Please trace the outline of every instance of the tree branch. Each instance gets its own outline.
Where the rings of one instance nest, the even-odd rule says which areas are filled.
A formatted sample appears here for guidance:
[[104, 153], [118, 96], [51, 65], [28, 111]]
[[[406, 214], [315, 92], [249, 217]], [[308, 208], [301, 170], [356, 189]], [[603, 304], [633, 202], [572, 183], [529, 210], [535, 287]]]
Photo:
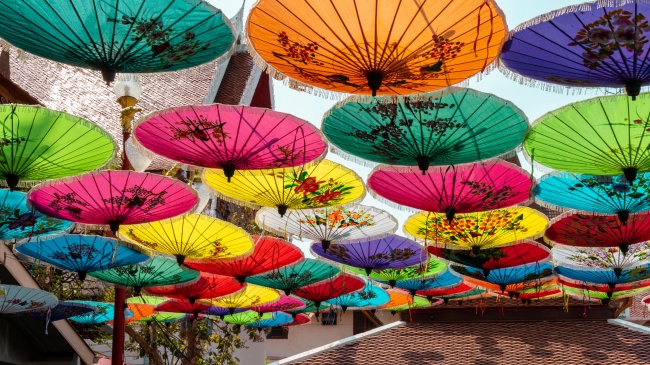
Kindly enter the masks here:
[[153, 364], [154, 365], [166, 365], [162, 358], [160, 354], [158, 353], [158, 349], [153, 347], [134, 329], [130, 326], [125, 326], [125, 331], [140, 347], [150, 358]]

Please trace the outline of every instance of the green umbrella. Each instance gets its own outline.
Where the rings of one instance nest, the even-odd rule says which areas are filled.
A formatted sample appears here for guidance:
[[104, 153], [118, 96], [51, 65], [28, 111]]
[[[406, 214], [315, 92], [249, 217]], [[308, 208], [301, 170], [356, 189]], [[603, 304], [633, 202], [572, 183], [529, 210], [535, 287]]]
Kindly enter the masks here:
[[261, 320], [273, 318], [273, 313], [264, 313], [261, 317], [258, 312], [250, 310], [225, 316], [224, 319], [227, 323], [238, 325], [244, 325]]
[[246, 278], [246, 282], [275, 289], [283, 290], [287, 296], [293, 291], [299, 288], [324, 280], [329, 279], [339, 274], [340, 270], [336, 267], [325, 262], [313, 259], [307, 259], [295, 265], [287, 266], [262, 274]]
[[0, 106], [0, 176], [12, 191], [20, 181], [30, 181], [60, 178], [79, 174], [99, 168], [108, 163], [113, 156], [116, 146], [111, 136], [96, 125], [84, 119], [65, 113], [37, 106], [8, 104]]
[[[422, 277], [428, 277], [440, 274], [446, 270], [447, 265], [442, 260], [430, 259], [425, 267], [424, 264], [392, 269], [373, 270], [368, 276], [372, 279], [387, 283], [392, 287], [394, 287], [397, 281], [406, 280]], [[366, 275], [366, 270], [362, 268], [357, 268], [349, 266], [344, 266], [346, 270], [362, 275]]]

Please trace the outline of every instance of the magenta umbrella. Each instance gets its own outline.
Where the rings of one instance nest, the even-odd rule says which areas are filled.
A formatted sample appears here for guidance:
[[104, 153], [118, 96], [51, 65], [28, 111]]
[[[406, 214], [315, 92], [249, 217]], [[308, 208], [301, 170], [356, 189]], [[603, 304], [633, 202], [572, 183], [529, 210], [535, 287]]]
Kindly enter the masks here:
[[136, 224], [160, 220], [177, 216], [193, 209], [198, 201], [198, 196], [192, 188], [180, 181], [159, 175], [130, 171], [96, 171], [69, 178], [44, 182], [31, 190], [27, 198], [32, 207], [49, 216], [92, 225], [108, 225], [114, 234], [121, 224]]
[[514, 205], [524, 205], [532, 201], [530, 192], [533, 182], [531, 175], [518, 166], [498, 159], [495, 159], [477, 163], [432, 167], [424, 174], [416, 167], [408, 167], [381, 165], [375, 168], [368, 179], [368, 189], [373, 196], [390, 205], [399, 209], [409, 207], [413, 209], [446, 214], [449, 221], [453, 220], [456, 213], [466, 213], [504, 208]]
[[279, 300], [275, 302], [271, 303], [265, 303], [252, 306], [247, 309], [260, 313], [266, 313], [282, 311], [293, 310], [297, 310], [304, 309], [306, 306], [304, 302], [299, 298], [282, 294]]
[[230, 180], [236, 170], [270, 169], [302, 165], [312, 161], [318, 161], [324, 157], [327, 151], [327, 146], [319, 130], [308, 122], [291, 115], [261, 108], [214, 104], [177, 107], [155, 112], [140, 119], [133, 130], [136, 142], [157, 154], [182, 163], [208, 168], [218, 168], [223, 169], [225, 176]]

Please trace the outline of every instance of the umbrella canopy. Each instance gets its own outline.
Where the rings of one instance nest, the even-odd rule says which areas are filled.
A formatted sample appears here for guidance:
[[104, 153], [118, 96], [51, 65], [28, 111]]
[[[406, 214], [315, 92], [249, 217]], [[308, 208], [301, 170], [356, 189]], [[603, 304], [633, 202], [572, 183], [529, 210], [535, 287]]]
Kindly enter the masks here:
[[266, 303], [252, 306], [247, 309], [260, 313], [279, 312], [277, 311], [298, 310], [305, 309], [306, 305], [301, 299], [294, 297], [281, 294], [280, 299], [272, 303]]
[[491, 284], [498, 285], [499, 290], [502, 292], [509, 290], [508, 285], [532, 282], [538, 283], [542, 281], [546, 281], [553, 276], [553, 265], [549, 262], [540, 262], [536, 263], [507, 268], [492, 270], [487, 276], [483, 275], [482, 271], [473, 268], [455, 264], [450, 266], [450, 271], [462, 277], [470, 277], [475, 279], [478, 284], [487, 283], [485, 287], [490, 288]]
[[227, 179], [222, 172], [214, 169], [206, 169], [202, 176], [203, 183], [214, 192], [218, 197], [255, 208], [265, 207], [276, 207], [280, 216], [284, 216], [288, 209], [319, 208], [338, 205], [353, 204], [362, 200], [365, 195], [363, 180], [352, 170], [328, 160], [323, 160], [317, 164], [283, 168], [261, 170], [237, 171], [235, 180], [228, 184]]
[[244, 287], [231, 277], [222, 276], [206, 273], [200, 273], [198, 280], [183, 284], [174, 284], [163, 286], [148, 287], [144, 290], [149, 294], [159, 296], [176, 299], [185, 300], [192, 304], [198, 299], [210, 299], [232, 294], [244, 289]]
[[545, 233], [545, 239], [552, 244], [559, 244], [583, 247], [619, 247], [623, 253], [628, 252], [630, 245], [650, 240], [650, 213], [644, 213], [631, 215], [625, 224], [621, 224], [616, 216], [608, 216], [584, 214], [569, 212], [554, 219]]
[[332, 242], [341, 243], [373, 238], [380, 238], [395, 232], [398, 227], [398, 222], [393, 216], [383, 210], [370, 206], [356, 205], [348, 207], [341, 207], [337, 206], [313, 209], [304, 209], [290, 210], [284, 217], [280, 217], [275, 209], [264, 207], [257, 212], [255, 220], [258, 226], [279, 235], [286, 236], [296, 236], [321, 242], [325, 250]]
[[242, 284], [245, 282], [246, 278], [252, 276], [278, 269], [284, 266], [294, 264], [300, 261], [305, 257], [300, 249], [289, 242], [278, 238], [265, 236], [253, 236], [254, 245], [253, 252], [249, 257], [215, 260], [194, 260], [188, 259], [185, 263], [186, 266], [203, 272], [207, 272], [219, 275], [235, 277]]
[[524, 240], [534, 239], [543, 235], [548, 223], [548, 219], [542, 213], [530, 208], [515, 206], [509, 208], [473, 213], [458, 214], [450, 223], [445, 214], [421, 212], [413, 215], [407, 220], [404, 226], [404, 231], [408, 234], [427, 243], [442, 247], [449, 247], [471, 249], [476, 254], [482, 249], [513, 245]]
[[650, 94], [641, 94], [640, 100], [633, 102], [625, 95], [599, 97], [575, 103], [550, 112], [538, 119], [524, 141], [524, 151], [530, 160], [554, 169], [580, 174], [605, 175], [624, 175], [628, 183], [635, 182], [638, 172], [644, 172], [650, 169], [650, 138], [645, 138], [646, 130], [650, 128]]
[[[47, 109], [42, 107], [7, 104], [0, 106], [0, 123], [3, 132], [0, 141], [1, 154], [0, 161], [0, 177], [13, 190], [22, 181], [34, 181], [59, 178], [75, 175], [97, 169], [108, 163], [113, 156], [116, 146], [111, 136], [96, 125], [84, 119], [62, 112]], [[0, 2], [0, 9], [7, 6], [6, 2]], [[8, 13], [2, 12], [1, 19]], [[18, 34], [15, 28], [11, 33]]]
[[236, 105], [223, 105], [215, 104], [177, 107], [158, 111], [141, 118], [136, 124], [134, 131], [136, 142], [157, 154], [178, 162], [206, 168], [222, 169], [227, 179], [232, 178], [236, 170], [249, 170], [277, 168], [301, 165], [322, 159], [327, 152], [327, 146], [317, 128], [306, 121], [290, 115], [267, 109]]
[[330, 299], [358, 291], [365, 287], [365, 282], [359, 278], [355, 276], [347, 274], [341, 274], [339, 276], [306, 286], [300, 288], [294, 291], [294, 295], [314, 302], [317, 311], [319, 311], [323, 302]]
[[47, 216], [28, 208], [26, 204], [26, 194], [18, 191], [9, 191], [4, 189], [0, 191], [0, 241], [6, 241], [37, 237], [62, 232], [67, 232], [73, 228], [72, 222], [58, 219]]
[[171, 299], [155, 306], [156, 311], [164, 312], [177, 313], [184, 313], [193, 315], [195, 319], [201, 313], [210, 309], [212, 307], [209, 303], [189, 301], [185, 299]]
[[506, 293], [500, 292], [495, 293], [498, 295], [510, 297], [512, 299], [521, 300], [522, 302], [526, 302], [534, 300], [546, 299], [555, 297], [562, 296], [562, 290], [557, 283], [541, 283], [530, 287], [524, 288], [518, 291], [510, 291]]
[[434, 289], [452, 288], [462, 284], [462, 279], [448, 271], [445, 271], [438, 275], [413, 277], [406, 279], [396, 281], [395, 287], [400, 289], [407, 290], [412, 295], [416, 295], [418, 291]]
[[562, 266], [555, 266], [555, 273], [560, 276], [560, 277], [579, 282], [598, 284], [605, 284], [609, 286], [610, 290], [614, 290], [618, 284], [623, 284], [637, 282], [644, 280], [650, 279], [650, 264], [648, 265], [636, 267], [628, 270], [621, 270], [620, 274], [615, 273], [610, 269], [600, 269], [592, 268], [583, 270]]
[[[211, 307], [203, 311], [203, 314], [206, 315], [218, 316], [222, 320], [225, 316], [230, 314], [232, 310], [228, 308], [221, 307], [215, 306], [211, 306]], [[232, 312], [237, 313], [239, 313], [245, 311], [247, 311], [247, 309], [243, 308], [239, 309], [236, 309]]]
[[574, 288], [565, 286], [564, 290], [566, 294], [579, 300], [600, 300], [602, 304], [606, 305], [610, 303], [611, 299], [615, 299], [631, 297], [640, 295], [647, 292], [650, 288], [641, 288], [632, 290], [622, 291], [616, 291], [611, 294], [598, 291], [594, 291], [584, 288]]
[[421, 290], [416, 291], [416, 295], [426, 297], [430, 302], [437, 298], [446, 298], [451, 296], [473, 291], [471, 290], [475, 288], [465, 283], [461, 280], [458, 285], [450, 287], [443, 287], [441, 288], [437, 287]]
[[629, 251], [625, 254], [617, 247], [580, 247], [561, 245], [555, 245], [552, 250], [553, 258], [556, 265], [582, 270], [591, 268], [596, 269], [610, 269], [614, 271], [615, 275], [620, 275], [623, 270], [631, 270], [640, 267], [650, 265], [650, 243], [644, 241], [643, 243], [635, 244], [629, 246]]
[[361, 163], [370, 162], [406, 166], [416, 166], [424, 172], [431, 165], [437, 166], [462, 164], [510, 154], [522, 141], [529, 127], [525, 114], [513, 104], [494, 95], [468, 89], [450, 87], [438, 92], [418, 96], [419, 100], [382, 98], [377, 102], [361, 102], [353, 97], [337, 104], [324, 115], [322, 128], [329, 141], [336, 147], [334, 152]]
[[61, 235], [45, 236], [22, 242], [16, 246], [16, 250], [23, 254], [66, 270], [76, 272], [81, 280], [85, 280], [87, 273], [109, 269], [122, 266], [139, 264], [149, 260], [149, 256], [132, 249], [113, 238], [97, 236], [74, 234], [65, 234]]
[[[86, 314], [72, 317], [69, 318], [69, 320], [85, 325], [95, 325], [100, 324], [114, 320], [114, 304], [92, 301], [71, 300], [67, 302], [85, 305], [97, 308], [97, 310]], [[126, 319], [132, 318], [133, 314], [130, 309], [125, 309], [124, 313]]]
[[427, 299], [418, 296], [412, 297], [414, 296], [409, 296], [409, 301], [405, 304], [395, 306], [391, 306], [385, 305], [382, 309], [390, 311], [393, 315], [401, 311], [409, 310], [418, 308], [431, 307], [442, 303], [442, 300], [438, 300], [430, 303]]
[[75, 0], [63, 2], [46, 3], [38, 0], [27, 0], [18, 2], [3, 0], [0, 4], [0, 37], [15, 46], [36, 55], [67, 64], [101, 71], [105, 81], [112, 82], [117, 71], [130, 73], [172, 71], [193, 67], [210, 61], [226, 53], [234, 42], [233, 28], [221, 12], [204, 1], [182, 2], [167, 0], [123, 0], [93, 1]]
[[[393, 288], [398, 280], [406, 280], [414, 278], [436, 276], [442, 274], [446, 269], [447, 265], [443, 261], [435, 259], [432, 259], [416, 265], [400, 268], [389, 268], [377, 270], [374, 270], [367, 276], [372, 279], [387, 283]], [[344, 267], [350, 271], [360, 274], [365, 274], [365, 269], [361, 269], [349, 266]]]
[[272, 313], [265, 313], [261, 315], [254, 311], [250, 310], [246, 310], [238, 313], [228, 315], [224, 317], [224, 321], [231, 324], [238, 325], [244, 325], [260, 320], [272, 319], [273, 315]]
[[633, 183], [629, 184], [623, 176], [606, 176], [578, 175], [557, 172], [542, 176], [534, 191], [538, 203], [546, 204], [552, 208], [562, 207], [560, 208], [576, 209], [580, 211], [608, 214], [616, 214], [622, 223], [627, 222], [630, 213], [638, 213], [650, 210], [650, 173], [641, 174]]
[[511, 246], [483, 249], [476, 253], [470, 250], [429, 246], [428, 249], [431, 254], [449, 261], [482, 270], [484, 275], [488, 277], [490, 270], [512, 267], [550, 259], [551, 251], [545, 246], [534, 241], [524, 241]]
[[301, 309], [291, 309], [283, 311], [294, 316], [301, 313], [308, 313], [312, 312], [323, 311], [323, 307], [327, 304], [329, 304], [328, 309], [334, 310], [338, 308], [328, 302], [322, 303], [318, 307], [313, 301], [302, 298], [298, 298], [305, 304], [305, 307]]
[[213, 306], [223, 307], [228, 309], [230, 314], [235, 313], [236, 309], [244, 308], [248, 308], [253, 306], [276, 302], [280, 299], [280, 294], [278, 291], [257, 285], [247, 284], [245, 290], [240, 292], [224, 296], [203, 302], [209, 303]]
[[79, 175], [68, 179], [44, 182], [31, 190], [28, 195], [28, 203], [46, 215], [81, 223], [95, 225], [108, 225], [111, 231], [117, 233], [121, 224], [135, 224], [160, 220], [176, 216], [193, 209], [198, 201], [198, 196], [193, 189], [181, 181], [159, 175], [130, 171], [112, 171], [106, 170]]
[[344, 312], [349, 309], [366, 309], [379, 307], [384, 305], [390, 301], [390, 295], [385, 290], [377, 286], [370, 284], [366, 284], [366, 287], [362, 290], [352, 293], [340, 296], [326, 301], [325, 304], [332, 304], [340, 307]]
[[293, 319], [293, 321], [282, 326], [296, 326], [310, 324], [311, 322], [311, 317], [306, 314], [300, 313], [295, 315], [292, 315]]
[[520, 81], [526, 80], [532, 84], [538, 81], [566, 86], [591, 87], [624, 87], [629, 95], [633, 97], [639, 94], [641, 86], [650, 83], [650, 76], [645, 74], [650, 62], [645, 56], [649, 49], [648, 36], [650, 29], [647, 19], [650, 15], [650, 4], [644, 1], [631, 0], [629, 1], [607, 2], [597, 1], [556, 10], [525, 22], [514, 29], [504, 47], [501, 57], [502, 64], [514, 73], [513, 77]]
[[65, 301], [60, 301], [57, 305], [51, 308], [48, 308], [31, 311], [21, 312], [21, 315], [27, 316], [39, 320], [47, 322], [52, 322], [67, 319], [71, 317], [86, 315], [96, 311], [97, 307], [85, 304]]
[[493, 160], [485, 162], [431, 168], [425, 175], [411, 167], [401, 167], [380, 165], [372, 171], [368, 179], [368, 189], [373, 196], [388, 204], [400, 209], [405, 206], [413, 208], [414, 211], [421, 210], [445, 214], [449, 221], [453, 220], [457, 213], [468, 213], [503, 208], [518, 204], [527, 204], [531, 202], [532, 177], [518, 166], [501, 160]]
[[52, 294], [43, 290], [30, 288], [16, 285], [12, 285], [0, 284], [0, 315], [17, 313], [29, 311], [49, 309], [54, 308], [58, 303], [58, 299]]
[[372, 270], [380, 270], [388, 268], [400, 268], [419, 264], [428, 260], [428, 255], [426, 249], [412, 240], [396, 235], [392, 235], [377, 239], [368, 239], [342, 244], [331, 244], [327, 250], [324, 250], [320, 242], [315, 242], [311, 244], [311, 251], [316, 255], [332, 261], [354, 267], [364, 269], [367, 275], [371, 274]]
[[149, 263], [137, 265], [131, 265], [118, 267], [106, 270], [92, 272], [90, 275], [101, 280], [115, 284], [134, 288], [137, 295], [143, 287], [172, 285], [173, 284], [180, 284], [196, 280], [199, 276], [199, 272], [178, 266], [175, 261], [159, 257], [153, 257]]
[[163, 303], [169, 300], [169, 298], [162, 297], [156, 296], [143, 295], [139, 295], [139, 296], [132, 297], [127, 299], [125, 303], [143, 304], [155, 306], [159, 304]]
[[187, 257], [194, 258], [204, 258], [217, 259], [238, 257], [252, 253], [253, 242], [250, 236], [242, 229], [230, 223], [211, 217], [199, 214], [187, 214], [180, 217], [176, 217], [155, 222], [124, 226], [120, 228], [119, 236], [140, 246], [176, 257], [179, 264], [183, 263]]
[[297, 264], [275, 269], [269, 272], [247, 278], [246, 281], [250, 283], [275, 289], [282, 290], [288, 295], [297, 289], [317, 282], [329, 279], [339, 274], [340, 270], [336, 267], [325, 262], [313, 259], [307, 259]]
[[507, 33], [505, 20], [495, 2], [480, 0], [456, 1], [450, 0], [421, 3], [365, 0], [355, 3], [313, 3], [306, 0], [295, 1], [281, 0], [260, 0], [250, 12], [246, 31], [254, 58], [261, 67], [278, 79], [289, 77], [294, 87], [324, 89], [329, 91], [359, 94], [416, 94], [443, 88], [460, 82], [486, 69], [498, 55], [500, 47]]
[[147, 323], [149, 322], [168, 323], [174, 322], [184, 318], [188, 315], [184, 313], [177, 313], [159, 312], [151, 316], [139, 319], [138, 322], [142, 322]]
[[127, 307], [134, 315], [128, 319], [127, 322], [131, 322], [138, 321], [144, 318], [148, 318], [156, 313], [156, 311], [153, 305], [140, 303], [127, 303]]
[[613, 290], [608, 284], [590, 283], [582, 281], [574, 280], [564, 277], [559, 277], [557, 281], [559, 285], [563, 287], [582, 288], [592, 291], [604, 292], [611, 296], [614, 292], [627, 291], [645, 288], [650, 287], [650, 280], [646, 279], [646, 280], [635, 281], [626, 283], [617, 284]]
[[259, 318], [255, 321], [245, 325], [251, 327], [261, 330], [267, 328], [275, 327], [279, 326], [283, 326], [293, 322], [293, 317], [287, 313], [281, 312], [271, 312], [271, 317], [266, 319], [262, 318]]
[[462, 292], [443, 296], [439, 298], [442, 302], [446, 304], [450, 301], [460, 302], [459, 303], [461, 306], [463, 301], [469, 301], [477, 299], [481, 299], [488, 298], [494, 295], [486, 289], [477, 287]]

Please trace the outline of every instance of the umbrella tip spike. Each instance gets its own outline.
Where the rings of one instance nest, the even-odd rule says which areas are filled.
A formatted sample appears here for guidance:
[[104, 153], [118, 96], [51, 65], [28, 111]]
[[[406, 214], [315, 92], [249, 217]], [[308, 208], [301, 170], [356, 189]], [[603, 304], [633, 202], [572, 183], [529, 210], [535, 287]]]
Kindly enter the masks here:
[[178, 266], [182, 266], [183, 265], [186, 258], [184, 255], [183, 255], [177, 254], [179, 255], [175, 255]]
[[623, 168], [623, 174], [629, 185], [633, 185], [634, 182], [637, 178], [638, 172], [638, 168], [634, 167], [626, 167], [628, 168]]
[[280, 204], [278, 205], [277, 206], [278, 212], [280, 216], [280, 217], [284, 217], [288, 209], [288, 206], [284, 204]]
[[371, 71], [366, 74], [366, 76], [368, 83], [368, 87], [371, 89], [373, 98], [374, 97], [376, 97], [378, 91], [382, 84], [383, 79], [384, 75], [380, 72], [376, 71]]
[[331, 244], [331, 241], [329, 240], [322, 240], [321, 242], [321, 246], [324, 252], [327, 252]]
[[632, 101], [635, 101], [640, 93], [643, 85], [643, 81], [639, 79], [632, 79], [624, 81], [624, 82], [626, 93], [631, 97]]
[[235, 165], [231, 164], [224, 164], [222, 168], [225, 176], [226, 176], [228, 182], [230, 183], [232, 178], [234, 175], [236, 170]]
[[19, 176], [15, 174], [6, 174], [5, 176], [6, 182], [10, 190], [10, 191], [14, 191], [18, 184], [19, 180]]
[[101, 72], [103, 79], [106, 83], [108, 85], [115, 81], [116, 75], [116, 71], [112, 69], [102, 69]]
[[420, 156], [416, 157], [417, 167], [422, 171], [422, 175], [426, 175], [428, 170], [430, 166], [430, 158], [426, 156]]

